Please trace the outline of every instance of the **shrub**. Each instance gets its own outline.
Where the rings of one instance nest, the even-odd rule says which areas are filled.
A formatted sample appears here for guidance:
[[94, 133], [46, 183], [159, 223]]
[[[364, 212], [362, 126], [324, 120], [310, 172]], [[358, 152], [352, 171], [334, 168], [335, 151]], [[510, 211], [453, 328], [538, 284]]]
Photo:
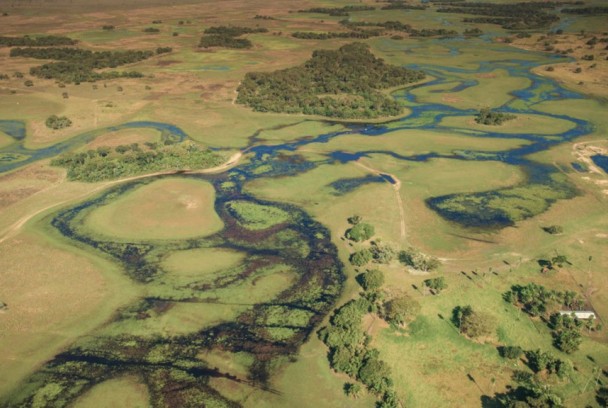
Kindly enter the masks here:
[[361, 222], [346, 231], [345, 237], [349, 239], [358, 242], [365, 241], [371, 238], [375, 233], [375, 228], [370, 224]]
[[46, 126], [49, 128], [56, 130], [66, 128], [71, 126], [72, 125], [72, 121], [68, 118], [64, 116], [51, 115], [45, 122]]
[[415, 300], [407, 296], [401, 296], [388, 301], [384, 306], [384, 317], [390, 324], [401, 325], [413, 320], [420, 310], [420, 304]]
[[371, 261], [372, 259], [372, 255], [369, 249], [363, 249], [361, 250], [356, 252], [351, 255], [350, 260], [351, 263], [356, 266], [361, 266], [365, 265]]

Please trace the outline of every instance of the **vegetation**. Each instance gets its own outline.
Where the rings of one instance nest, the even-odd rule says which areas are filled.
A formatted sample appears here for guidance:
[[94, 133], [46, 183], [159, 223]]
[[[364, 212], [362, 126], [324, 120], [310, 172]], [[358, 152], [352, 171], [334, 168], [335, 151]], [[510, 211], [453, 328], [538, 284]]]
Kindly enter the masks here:
[[350, 262], [355, 266], [359, 266], [357, 267], [363, 266], [371, 262], [372, 258], [372, 254], [370, 250], [366, 248], [360, 250], [353, 253], [350, 257]]
[[412, 247], [406, 249], [399, 252], [399, 261], [403, 264], [417, 270], [420, 270], [426, 272], [432, 271], [438, 268], [442, 264], [437, 258], [422, 253]]
[[357, 281], [362, 287], [365, 291], [375, 291], [381, 288], [384, 283], [385, 278], [383, 272], [377, 269], [373, 269], [368, 271], [357, 276]]
[[[361, 327], [361, 320], [366, 313], [370, 312], [372, 305], [366, 298], [361, 297], [347, 303], [336, 311], [329, 324], [318, 332], [320, 338], [329, 348], [329, 358], [331, 367], [338, 372], [342, 372], [364, 384], [368, 390], [380, 398], [378, 406], [397, 408], [399, 404], [393, 390], [393, 382], [390, 369], [386, 363], [379, 359], [377, 350], [369, 347], [370, 338]], [[347, 384], [344, 389], [350, 396], [359, 392], [353, 385]]]
[[266, 28], [253, 28], [233, 26], [218, 26], [214, 27], [210, 27], [204, 31], [205, 35], [201, 39], [199, 43], [199, 47], [207, 48], [212, 47], [220, 47], [241, 49], [252, 48], [252, 43], [248, 39], [236, 38], [245, 34], [258, 33], [264, 33], [268, 31]]
[[[381, 27], [387, 30], [407, 33], [412, 37], [429, 37], [440, 36], [444, 37], [449, 36], [453, 36], [459, 34], [454, 30], [450, 30], [442, 28], [436, 29], [431, 28], [415, 29], [410, 25], [398, 21], [372, 22], [343, 20], [339, 22], [344, 26], [351, 29], [361, 31], [361, 27]], [[376, 35], [380, 35], [383, 33], [378, 31]], [[372, 33], [377, 32], [374, 29]]]
[[0, 36], [0, 47], [4, 46], [7, 47], [37, 47], [60, 46], [76, 45], [78, 41], [67, 37], [50, 35], [31, 37], [26, 35], [21, 37], [14, 37]]
[[354, 43], [346, 45], [335, 51], [331, 50], [315, 51], [311, 59], [301, 66], [270, 73], [248, 73], [239, 87], [237, 102], [251, 107], [257, 111], [313, 114], [341, 118], [370, 118], [400, 114], [402, 109], [398, 102], [382, 94], [379, 90], [414, 82], [425, 78], [422, 72], [389, 65], [373, 56], [365, 44]]
[[584, 301], [576, 292], [570, 291], [563, 291], [547, 290], [544, 286], [530, 283], [524, 286], [520, 285], [513, 285], [511, 290], [503, 294], [503, 298], [508, 302], [517, 306], [531, 316], [536, 316], [547, 315], [561, 307], [573, 310], [577, 310], [584, 305]]
[[327, 14], [330, 16], [349, 16], [349, 12], [366, 11], [372, 11], [376, 8], [372, 6], [356, 6], [350, 5], [339, 8], [328, 8], [318, 7], [302, 10], [298, 10], [299, 13], [312, 13]]
[[154, 55], [153, 51], [93, 51], [75, 48], [13, 48], [10, 52], [10, 57], [21, 57], [57, 60], [61, 62], [48, 63], [38, 67], [30, 68], [30, 74], [37, 77], [47, 79], [55, 79], [67, 83], [91, 82], [100, 80], [124, 77], [134, 78], [143, 77], [141, 73], [135, 71], [125, 72], [112, 71], [96, 72], [97, 69], [112, 68], [141, 61]]
[[45, 122], [45, 125], [49, 128], [56, 130], [63, 129], [71, 126], [72, 125], [72, 121], [68, 118], [64, 116], [51, 115]]
[[608, 7], [596, 6], [594, 7], [569, 8], [560, 9], [562, 13], [573, 14], [585, 15], [589, 15], [608, 14]]
[[494, 126], [503, 124], [506, 121], [515, 119], [516, 115], [492, 111], [488, 108], [482, 108], [479, 112], [475, 118], [475, 121], [480, 124], [486, 125], [490, 125]]
[[415, 300], [408, 296], [400, 296], [387, 301], [384, 305], [384, 309], [383, 316], [387, 322], [396, 325], [403, 325], [413, 320], [420, 311], [420, 304]]
[[465, 306], [458, 306], [453, 309], [452, 320], [455, 325], [459, 328], [460, 333], [472, 338], [483, 337], [490, 336], [493, 330], [494, 323], [490, 316], [484, 313], [475, 311], [473, 309], [470, 305]]
[[484, 17], [467, 18], [463, 19], [464, 22], [497, 24], [508, 30], [535, 29], [546, 27], [560, 19], [555, 14], [547, 13], [546, 9], [553, 9], [567, 3], [561, 2], [520, 2], [511, 4], [471, 2], [461, 2], [457, 6], [447, 5], [437, 8], [437, 12], [479, 15]]
[[442, 291], [447, 288], [447, 284], [444, 277], [437, 277], [439, 278], [426, 279], [424, 282], [425, 286], [429, 288], [434, 294], [438, 294]]
[[357, 242], [365, 241], [371, 238], [375, 233], [375, 229], [373, 225], [366, 223], [362, 222], [355, 225], [351, 228], [346, 231], [345, 235], [347, 239]]
[[503, 347], [499, 347], [499, 352], [502, 357], [508, 359], [515, 360], [521, 357], [524, 352], [522, 348], [518, 346], [501, 346]]
[[245, 228], [251, 230], [259, 230], [266, 229], [272, 226], [288, 221], [290, 218], [287, 212], [277, 207], [268, 205], [262, 205], [246, 201], [241, 200], [237, 201], [230, 201], [226, 206], [230, 214], [237, 219], [239, 224]]
[[84, 152], [65, 154], [53, 160], [52, 165], [63, 167], [67, 169], [68, 180], [91, 182], [115, 179], [142, 174], [162, 171], [192, 169], [190, 170], [202, 169], [219, 165], [224, 160], [221, 156], [209, 150], [189, 142], [184, 143], [165, 146], [153, 146], [141, 149], [139, 145], [133, 146], [127, 151], [117, 147], [114, 151], [108, 147], [102, 147]]
[[546, 232], [553, 235], [558, 234], [562, 234], [563, 232], [563, 227], [559, 225], [551, 225], [549, 226], [541, 228]]

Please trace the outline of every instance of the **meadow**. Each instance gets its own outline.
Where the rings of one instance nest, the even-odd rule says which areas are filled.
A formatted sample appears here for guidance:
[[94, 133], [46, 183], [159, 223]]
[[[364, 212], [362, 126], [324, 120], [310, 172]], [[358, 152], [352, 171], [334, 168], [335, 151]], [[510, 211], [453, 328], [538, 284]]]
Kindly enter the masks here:
[[[606, 330], [583, 332], [580, 349], [568, 355], [555, 347], [548, 324], [503, 300], [503, 293], [515, 285], [533, 282], [553, 290], [577, 292], [602, 323], [607, 313], [608, 175], [587, 170], [580, 148], [606, 147], [605, 104], [591, 74], [581, 79], [569, 72], [578, 64], [545, 51], [538, 38], [559, 27], [564, 31], [556, 46], [575, 40], [582, 47], [592, 36], [604, 37], [601, 17], [572, 15], [523, 39], [496, 24], [463, 23], [464, 14], [437, 13], [435, 4], [424, 10], [380, 10], [384, 3], [363, 2], [378, 9], [350, 12], [350, 22], [400, 21], [419, 29], [482, 29], [481, 37], [415, 38], [398, 31], [362, 40], [383, 62], [426, 72], [425, 81], [385, 92], [403, 107], [403, 116], [369, 121], [348, 121], [301, 114], [256, 112], [236, 102], [238, 85], [249, 71], [270, 72], [301, 65], [318, 49], [337, 49], [353, 39], [308, 40], [291, 37], [294, 32], [344, 32], [343, 16], [297, 11], [314, 7], [341, 7], [353, 4], [345, 0], [294, 2], [280, 1], [262, 6], [242, 1], [161, 3], [75, 0], [69, 4], [32, 1], [31, 6], [0, 6], [0, 36], [55, 34], [77, 39], [79, 47], [96, 51], [169, 47], [173, 50], [124, 67], [143, 73], [143, 77], [66, 84], [30, 76], [29, 69], [46, 61], [10, 57], [6, 46], [0, 52], [0, 112], [0, 165], [14, 166], [0, 174], [0, 299], [8, 307], [0, 312], [0, 406], [135, 407], [139, 406], [296, 407], [375, 406], [381, 398], [363, 387], [357, 398], [347, 395], [344, 385], [357, 380], [333, 370], [317, 330], [330, 324], [335, 310], [362, 292], [355, 277], [366, 269], [379, 268], [385, 275], [382, 297], [405, 295], [420, 303], [420, 311], [405, 325], [389, 325], [376, 313], [365, 314], [360, 327], [389, 369], [400, 405], [377, 406], [505, 406], [494, 397], [517, 387], [516, 372], [531, 373], [528, 358], [506, 360], [497, 348], [511, 345], [546, 352], [572, 363], [573, 371], [564, 379], [544, 371], [535, 375], [568, 406], [602, 406], [597, 392], [607, 385], [608, 347]], [[146, 143], [162, 143], [169, 134], [208, 147], [226, 157], [240, 150], [242, 157], [215, 173], [158, 175], [88, 183], [68, 180], [64, 169], [49, 164], [58, 154]], [[370, 244], [350, 242], [344, 235], [354, 214], [375, 227], [373, 240], [400, 250], [413, 247], [442, 261], [434, 272], [412, 271], [397, 260], [357, 268], [348, 261], [352, 253]], [[268, 33], [247, 34], [251, 49], [197, 48], [204, 29], [222, 25], [268, 28]], [[481, 341], [464, 336], [450, 319], [454, 307], [468, 305], [491, 315], [492, 333]], [[517, 116], [499, 126], [477, 125], [474, 117], [483, 107]], [[559, 254], [568, 257], [565, 266], [543, 273], [539, 262]], [[448, 288], [437, 295], [423, 288], [425, 278], [444, 277]], [[74, 125], [54, 131], [44, 124], [52, 114], [69, 117]], [[563, 233], [551, 235], [542, 228], [561, 225]], [[570, 57], [580, 58], [587, 52], [581, 47]]]

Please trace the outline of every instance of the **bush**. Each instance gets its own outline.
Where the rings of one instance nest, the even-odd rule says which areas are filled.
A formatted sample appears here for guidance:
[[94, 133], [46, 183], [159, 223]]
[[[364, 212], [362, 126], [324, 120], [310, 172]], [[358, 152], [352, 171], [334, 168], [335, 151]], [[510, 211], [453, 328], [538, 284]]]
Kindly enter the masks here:
[[357, 280], [364, 290], [369, 291], [374, 291], [380, 288], [384, 283], [384, 276], [383, 272], [377, 269], [373, 269], [368, 271], [365, 273], [358, 275]]
[[353, 226], [353, 227], [346, 231], [345, 236], [349, 239], [358, 242], [365, 241], [371, 238], [375, 233], [375, 228], [370, 224], [361, 222]]
[[350, 261], [353, 265], [358, 266], [362, 266], [367, 264], [368, 263], [372, 260], [372, 255], [371, 251], [368, 250], [370, 249], [363, 249], [354, 253], [350, 256]]
[[493, 327], [493, 322], [489, 315], [474, 311], [471, 306], [468, 305], [463, 307], [459, 306], [453, 309], [453, 315], [452, 320], [459, 329], [460, 333], [467, 335], [469, 337], [473, 338], [491, 335]]
[[559, 225], [550, 225], [552, 226], [543, 227], [542, 229], [546, 232], [550, 234], [559, 234], [563, 233], [563, 227]]
[[407, 296], [400, 296], [402, 297], [395, 298], [385, 303], [384, 308], [384, 317], [387, 322], [397, 325], [402, 325], [414, 319], [420, 310], [420, 304], [413, 299]]
[[403, 264], [411, 267], [415, 269], [427, 272], [437, 269], [441, 264], [441, 263], [437, 258], [423, 254], [419, 252], [414, 248], [410, 247], [409, 249], [403, 250], [399, 254], [399, 261]]
[[435, 293], [439, 293], [443, 290], [447, 288], [447, 284], [444, 277], [437, 277], [439, 278], [428, 279], [424, 281], [424, 284]]
[[518, 346], [502, 346], [498, 348], [501, 357], [509, 359], [518, 359], [523, 353], [524, 352], [522, 348]]
[[56, 130], [66, 128], [71, 126], [72, 125], [72, 121], [68, 118], [64, 116], [51, 115], [45, 122], [45, 125], [49, 128]]
[[503, 124], [505, 121], [512, 120], [516, 118], [516, 116], [511, 114], [491, 111], [489, 108], [482, 108], [479, 112], [475, 118], [475, 121], [480, 124], [487, 125], [494, 125], [494, 126]]

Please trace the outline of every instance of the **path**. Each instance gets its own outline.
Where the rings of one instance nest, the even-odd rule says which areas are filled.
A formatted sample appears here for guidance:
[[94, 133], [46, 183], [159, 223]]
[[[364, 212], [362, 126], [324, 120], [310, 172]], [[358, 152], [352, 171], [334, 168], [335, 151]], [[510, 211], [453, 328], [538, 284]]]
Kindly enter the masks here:
[[397, 177], [391, 174], [383, 172], [368, 166], [362, 163], [362, 159], [357, 159], [359, 160], [353, 162], [354, 164], [367, 170], [377, 175], [385, 175], [391, 177], [395, 183], [391, 184], [395, 193], [395, 195], [399, 211], [400, 219], [400, 230], [401, 240], [405, 242], [406, 236], [406, 229], [405, 214], [402, 199], [400, 194], [401, 182]]
[[124, 178], [116, 180], [105, 182], [93, 189], [85, 193], [47, 206], [23, 217], [2, 232], [0, 240], [0, 244], [13, 236], [30, 220], [40, 214], [55, 207], [60, 206], [72, 201], [85, 198], [99, 191], [117, 184], [145, 178], [164, 175], [181, 174], [210, 174], [222, 172], [237, 164], [243, 156], [243, 152], [238, 152], [233, 155], [225, 162], [215, 167], [198, 170], [174, 170], [162, 171], [134, 176]]

